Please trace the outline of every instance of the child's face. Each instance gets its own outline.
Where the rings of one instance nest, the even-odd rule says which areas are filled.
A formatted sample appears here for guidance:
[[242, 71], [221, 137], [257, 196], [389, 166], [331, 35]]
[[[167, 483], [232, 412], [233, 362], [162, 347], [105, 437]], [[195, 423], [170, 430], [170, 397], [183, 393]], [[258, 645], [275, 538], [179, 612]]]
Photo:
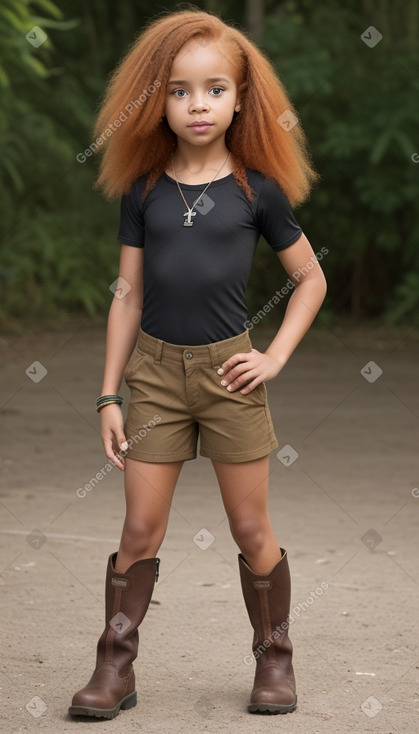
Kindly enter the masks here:
[[171, 70], [166, 92], [166, 107], [165, 112], [168, 124], [178, 138], [191, 145], [202, 147], [224, 137], [225, 133], [232, 121], [235, 109], [238, 105], [236, 74], [234, 66], [228, 60], [216, 42], [201, 45], [199, 41], [191, 40], [185, 44], [175, 58]]

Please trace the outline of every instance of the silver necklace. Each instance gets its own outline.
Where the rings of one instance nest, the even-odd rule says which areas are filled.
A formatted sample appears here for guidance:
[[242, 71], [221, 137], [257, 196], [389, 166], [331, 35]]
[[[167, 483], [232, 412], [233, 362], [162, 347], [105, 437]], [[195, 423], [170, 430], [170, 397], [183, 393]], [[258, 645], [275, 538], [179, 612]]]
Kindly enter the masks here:
[[179, 184], [176, 175], [174, 167], [173, 158], [173, 154], [171, 157], [172, 166], [174, 179], [175, 179], [179, 192], [188, 211], [183, 214], [186, 218], [183, 223], [183, 227], [184, 226], [192, 227], [194, 223], [191, 218], [196, 216], [196, 214], [193, 210], [206, 191], [212, 183], [222, 170], [227, 162], [230, 152], [228, 152], [227, 156], [220, 169], [216, 173], [213, 178], [206, 186], [202, 192], [194, 202], [190, 208], [187, 203]]

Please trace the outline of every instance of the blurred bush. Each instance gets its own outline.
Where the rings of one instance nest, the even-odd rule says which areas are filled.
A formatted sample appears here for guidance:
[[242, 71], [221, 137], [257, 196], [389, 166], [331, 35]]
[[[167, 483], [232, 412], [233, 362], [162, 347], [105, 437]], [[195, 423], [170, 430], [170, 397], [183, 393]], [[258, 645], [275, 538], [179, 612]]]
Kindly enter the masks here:
[[[417, 141], [417, 115], [419, 8], [418, 0], [409, 0], [397, 9], [383, 0], [376, 2], [348, 0], [343, 7], [331, 0], [287, 0], [283, 2], [266, 1], [262, 47], [278, 69], [307, 134], [314, 163], [322, 178], [308, 202], [295, 212], [316, 253], [326, 246], [329, 252], [322, 262], [328, 281], [328, 295], [318, 321], [327, 323], [346, 315], [355, 319], [378, 318], [391, 324], [406, 323], [419, 327], [419, 225], [415, 210], [419, 199], [419, 147]], [[89, 157], [82, 165], [75, 157], [91, 143], [93, 120], [108, 74], [149, 17], [164, 7], [140, 0], [134, 4], [75, 0], [71, 4], [41, 0], [3, 0], [0, 9], [0, 182], [2, 193], [0, 200], [0, 325], [14, 320], [51, 318], [74, 314], [105, 315], [112, 297], [109, 286], [117, 276], [119, 249], [116, 239], [120, 204], [107, 202], [92, 188], [98, 161]], [[247, 292], [250, 316], [257, 311], [287, 279], [266, 242], [260, 242]], [[235, 0], [223, 3], [214, 1], [195, 3], [243, 26], [245, 7]], [[384, 38], [372, 48], [360, 38], [370, 25], [378, 29]], [[37, 25], [48, 35], [38, 47], [30, 42]], [[276, 323], [285, 303], [266, 317], [266, 323]], [[180, 7], [170, 1], [165, 8]]]

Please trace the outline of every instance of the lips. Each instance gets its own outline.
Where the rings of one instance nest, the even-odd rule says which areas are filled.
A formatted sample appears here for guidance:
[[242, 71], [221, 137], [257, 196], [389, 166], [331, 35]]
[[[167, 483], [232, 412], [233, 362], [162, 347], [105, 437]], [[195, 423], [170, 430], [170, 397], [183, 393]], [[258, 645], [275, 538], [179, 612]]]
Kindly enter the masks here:
[[211, 123], [204, 121], [198, 121], [189, 125], [188, 127], [199, 128], [207, 128], [212, 126], [212, 123]]

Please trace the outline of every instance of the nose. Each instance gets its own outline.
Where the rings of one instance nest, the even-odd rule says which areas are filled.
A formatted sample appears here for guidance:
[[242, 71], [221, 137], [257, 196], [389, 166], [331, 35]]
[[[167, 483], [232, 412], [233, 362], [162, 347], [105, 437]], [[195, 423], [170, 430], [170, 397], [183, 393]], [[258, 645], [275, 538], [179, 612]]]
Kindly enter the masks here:
[[198, 94], [194, 95], [191, 101], [189, 109], [190, 112], [200, 112], [204, 110], [209, 110], [209, 103], [202, 94], [198, 93]]

